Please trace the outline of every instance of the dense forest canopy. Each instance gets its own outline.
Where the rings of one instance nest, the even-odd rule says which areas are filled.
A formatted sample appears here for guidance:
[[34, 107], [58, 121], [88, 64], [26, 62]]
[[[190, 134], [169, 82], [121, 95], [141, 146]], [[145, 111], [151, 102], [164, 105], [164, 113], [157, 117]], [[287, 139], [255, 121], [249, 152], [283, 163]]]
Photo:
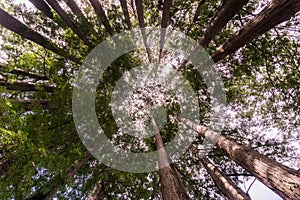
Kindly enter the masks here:
[[[105, 0], [1, 0], [0, 5], [0, 149], [0, 199], [250, 199], [249, 188], [242, 188], [243, 183], [256, 178], [284, 199], [300, 199], [300, 108], [300, 54], [300, 2], [296, 0], [196, 0], [185, 1], [181, 0], [121, 0], [117, 1]], [[108, 166], [99, 161], [81, 139], [74, 116], [74, 90], [78, 75], [87, 61], [87, 56], [100, 44], [110, 40], [111, 49], [120, 48], [113, 37], [128, 30], [140, 29], [144, 48], [132, 50], [116, 58], [104, 71], [95, 90], [95, 106], [97, 121], [106, 137], [123, 150], [137, 153], [154, 152], [161, 149], [182, 133], [180, 127], [188, 133], [196, 135], [190, 146], [176, 159], [169, 158], [165, 150], [157, 153], [159, 169], [140, 173], [133, 173]], [[193, 50], [203, 49], [219, 75], [222, 83], [222, 94], [226, 95], [221, 114], [224, 121], [217, 131], [210, 126], [214, 121], [214, 97], [204, 77], [188, 58], [173, 52], [164, 51], [164, 43], [170, 35], [162, 31], [157, 39], [160, 49], [153, 50], [149, 37], [157, 28], [165, 28], [169, 31], [179, 32], [198, 42], [200, 46], [191, 48], [189, 54], [193, 58]], [[152, 66], [167, 66], [185, 79], [195, 94], [196, 107], [195, 119], [188, 118], [183, 114], [180, 100], [192, 97], [179, 98], [156, 82], [158, 74], [136, 70], [148, 63], [161, 64]], [[144, 82], [139, 77], [149, 76], [144, 88], [137, 87], [127, 101], [120, 100], [120, 104], [113, 104], [115, 88], [121, 88], [120, 80], [133, 71], [139, 82]], [[128, 112], [132, 120], [145, 123], [153, 133], [141, 139], [130, 134], [130, 125], [116, 119], [115, 110]], [[176, 49], [186, 48], [187, 44], [176, 43]], [[216, 131], [219, 137], [211, 139]], [[171, 86], [176, 81], [168, 80]], [[152, 109], [154, 104], [158, 104], [158, 108]], [[89, 115], [89, 109], [82, 112]], [[125, 95], [120, 93], [117, 100]], [[162, 161], [167, 163], [162, 167]]]

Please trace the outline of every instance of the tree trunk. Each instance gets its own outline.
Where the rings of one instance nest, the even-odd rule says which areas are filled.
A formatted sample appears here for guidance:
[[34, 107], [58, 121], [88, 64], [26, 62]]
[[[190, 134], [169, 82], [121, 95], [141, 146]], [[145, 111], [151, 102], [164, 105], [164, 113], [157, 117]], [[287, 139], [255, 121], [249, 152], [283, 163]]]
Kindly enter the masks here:
[[2, 9], [0, 7], [0, 24], [6, 28], [16, 33], [24, 38], [28, 39], [46, 48], [55, 53], [72, 61], [77, 63], [81, 63], [79, 59], [71, 55], [66, 51], [60, 48], [59, 48], [53, 44], [47, 39], [38, 33], [34, 31], [10, 15]]
[[212, 56], [213, 62], [217, 62], [223, 59], [228, 55], [235, 52], [241, 47], [247, 44], [256, 38], [269, 30], [279, 24], [290, 19], [296, 13], [300, 10], [300, 0], [274, 0], [264, 8], [261, 12], [230, 38], [222, 45], [220, 46]]
[[[24, 82], [20, 81], [14, 81], [13, 83], [9, 83], [5, 81], [7, 80], [0, 80], [0, 86], [4, 86], [7, 90], [13, 90], [22, 92], [27, 91], [37, 91], [37, 87], [40, 85]], [[42, 87], [45, 91], [50, 93], [54, 91], [54, 87], [50, 86], [42, 85], [39, 86]]]
[[[27, 76], [25, 77], [31, 78], [37, 80], [49, 80], [49, 78], [45, 76], [39, 75], [29, 72], [27, 72], [19, 68], [15, 68], [7, 73], [12, 74], [23, 76]], [[5, 68], [5, 66], [0, 65], [0, 69], [3, 68]]]
[[72, 11], [78, 18], [82, 23], [83, 21], [83, 25], [85, 25], [82, 27], [84, 32], [88, 37], [90, 34], [90, 33], [95, 35], [96, 36], [97, 34], [93, 27], [91, 23], [89, 23], [89, 22], [80, 9], [74, 0], [65, 0], [67, 5], [69, 6]]
[[166, 30], [170, 17], [170, 9], [172, 4], [172, 0], [164, 0], [163, 7], [162, 20], [161, 25], [162, 31], [161, 29], [160, 44], [159, 61], [158, 60], [159, 64], [161, 60], [163, 55], [163, 49], [165, 40], [165, 36]]
[[47, 3], [44, 2], [44, 0], [29, 0], [35, 7], [41, 11], [48, 17], [52, 19], [53, 19], [53, 13], [51, 12], [51, 8], [49, 7]]
[[135, 3], [137, 11], [138, 19], [141, 30], [141, 33], [143, 38], [143, 42], [145, 46], [148, 57], [149, 62], [151, 63], [152, 58], [151, 57], [151, 52], [147, 42], [147, 38], [145, 30], [144, 15], [143, 8], [143, 4], [142, 0], [135, 0]]
[[165, 200], [188, 200], [189, 198], [184, 187], [182, 183], [179, 175], [175, 168], [173, 167], [169, 164], [167, 152], [165, 151], [164, 144], [158, 129], [154, 120], [153, 118], [152, 120], [152, 124], [156, 134], [155, 137], [155, 142], [157, 151], [159, 168], [159, 174], [161, 187], [162, 199]]
[[106, 30], [109, 34], [111, 37], [113, 34], [112, 29], [109, 23], [109, 21], [99, 1], [97, 0], [90, 0], [90, 2], [94, 9], [96, 13], [100, 19]]
[[125, 20], [127, 24], [129, 30], [133, 29], [132, 28], [132, 24], [131, 23], [129, 14], [126, 0], [120, 0], [121, 6], [124, 14]]
[[67, 14], [60, 6], [58, 2], [55, 0], [46, 0], [50, 6], [54, 9], [63, 20], [78, 36], [87, 46], [92, 47], [93, 47], [93, 45], [86, 37], [76, 26], [72, 20]]
[[197, 156], [202, 164], [205, 168], [208, 173], [212, 178], [218, 187], [229, 200], [251, 200], [250, 196], [243, 191], [225, 175], [206, 158], [199, 154], [198, 150], [194, 147], [191, 147], [192, 152]]
[[[249, 0], [238, 0], [240, 1], [232, 0], [226, 0], [224, 4], [220, 10], [212, 21], [206, 29], [202, 37], [198, 40], [199, 46], [192, 50], [189, 56], [189, 58], [194, 55], [194, 54], [200, 47], [206, 48], [211, 41], [222, 29], [240, 10]], [[183, 69], [188, 62], [188, 59], [185, 59], [180, 65], [178, 69], [179, 70]]]
[[221, 149], [233, 160], [240, 165], [246, 170], [252, 174], [263, 183], [272, 190], [284, 199], [300, 200], [300, 173], [297, 171], [281, 164], [272, 159], [267, 157], [252, 149], [246, 146], [237, 143], [221, 135], [220, 136], [214, 132], [203, 126], [200, 126], [186, 119], [183, 119], [184, 122], [194, 130], [198, 132], [202, 136], [206, 138], [213, 143], [215, 143], [217, 147]]

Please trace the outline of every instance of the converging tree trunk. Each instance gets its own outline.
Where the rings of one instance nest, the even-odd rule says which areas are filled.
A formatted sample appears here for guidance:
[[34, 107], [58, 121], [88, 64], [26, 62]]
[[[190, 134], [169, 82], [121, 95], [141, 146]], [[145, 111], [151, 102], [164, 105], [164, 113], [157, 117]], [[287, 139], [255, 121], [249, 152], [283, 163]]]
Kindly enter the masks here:
[[7, 13], [7, 12], [0, 8], [0, 24], [6, 28], [16, 33], [24, 38], [28, 39], [42, 46], [59, 55], [77, 63], [80, 63], [80, 60], [74, 56], [70, 55], [69, 52], [57, 47], [56, 45], [52, 43], [47, 39], [38, 33], [34, 31], [22, 23], [18, 20]]
[[194, 147], [192, 145], [191, 150], [197, 157], [205, 168], [208, 173], [212, 178], [218, 187], [229, 200], [251, 200], [250, 196], [243, 191], [225, 175], [216, 167], [206, 158], [202, 155], [199, 155], [199, 154], [198, 150]]
[[240, 165], [246, 170], [252, 174], [263, 183], [272, 190], [284, 199], [300, 200], [300, 173], [297, 171], [281, 164], [272, 159], [265, 156], [254, 150], [249, 147], [239, 144], [221, 135], [220, 136], [216, 133], [203, 126], [198, 125], [191, 121], [186, 119], [183, 119], [184, 122], [203, 137], [216, 144], [216, 146], [223, 150], [230, 158]]
[[75, 24], [72, 20], [67, 14], [61, 7], [57, 1], [55, 0], [46, 0], [48, 3], [58, 14], [63, 20], [78, 36], [87, 46], [92, 47], [93, 45], [81, 31], [77, 28]]
[[216, 62], [220, 61], [230, 54], [236, 51], [241, 47], [247, 44], [256, 38], [277, 25], [289, 19], [297, 13], [300, 9], [300, 0], [274, 0], [266, 6], [261, 12], [237, 32], [222, 45], [220, 46], [212, 56], [212, 59]]
[[161, 191], [163, 200], [188, 200], [189, 198], [186, 192], [185, 188], [182, 183], [179, 175], [175, 168], [170, 165], [169, 162], [167, 153], [164, 147], [164, 144], [159, 131], [153, 118], [152, 120], [152, 124], [156, 134], [155, 137], [155, 142], [157, 151], [159, 168], [159, 174], [161, 187]]

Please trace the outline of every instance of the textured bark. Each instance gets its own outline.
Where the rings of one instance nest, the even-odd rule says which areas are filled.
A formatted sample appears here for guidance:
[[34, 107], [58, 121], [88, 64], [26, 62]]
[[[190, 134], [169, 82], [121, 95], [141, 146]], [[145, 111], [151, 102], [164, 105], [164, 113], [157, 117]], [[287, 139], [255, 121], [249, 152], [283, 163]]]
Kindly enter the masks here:
[[[15, 81], [12, 83], [6, 82], [6, 80], [0, 80], [0, 86], [4, 86], [7, 90], [13, 90], [22, 92], [27, 91], [37, 91], [38, 84], [34, 84], [20, 81]], [[47, 92], [49, 92], [49, 93], [54, 91], [54, 87], [50, 86], [43, 85], [39, 85], [41, 87]]]
[[24, 38], [28, 39], [42, 46], [59, 55], [77, 63], [80, 63], [80, 60], [75, 57], [71, 55], [66, 51], [60, 48], [53, 44], [47, 39], [38, 33], [34, 31], [10, 15], [2, 9], [0, 7], [0, 24], [6, 28], [16, 33]]
[[58, 2], [55, 0], [46, 0], [50, 6], [54, 9], [63, 20], [78, 36], [87, 46], [91, 47], [93, 46], [92, 44], [87, 38], [76, 26], [72, 20], [67, 14], [60, 6]]
[[206, 29], [202, 37], [198, 40], [199, 46], [192, 50], [188, 58], [188, 59], [183, 60], [178, 69], [179, 70], [183, 69], [186, 65], [187, 64], [190, 57], [193, 56], [196, 51], [201, 47], [206, 48], [213, 38], [218, 34], [219, 34], [222, 29], [240, 10], [249, 0], [238, 0], [240, 1], [232, 0], [225, 0], [224, 4], [220, 10], [212, 21]]
[[128, 8], [126, 0], [120, 0], [121, 6], [124, 14], [125, 20], [127, 24], [129, 30], [133, 29], [132, 28], [132, 25], [130, 20], [129, 11], [128, 13]]
[[261, 12], [242, 28], [237, 32], [222, 45], [220, 46], [212, 56], [213, 60], [216, 62], [220, 61], [230, 54], [233, 53], [243, 46], [246, 45], [254, 39], [266, 32], [277, 25], [283, 22], [288, 20], [297, 13], [300, 9], [300, 0], [274, 0], [264, 8]]
[[29, 0], [35, 7], [41, 11], [48, 17], [52, 19], [53, 19], [53, 13], [51, 12], [51, 8], [49, 7], [47, 3], [44, 2], [44, 0]]
[[225, 175], [206, 158], [201, 156], [198, 151], [195, 147], [191, 147], [192, 152], [197, 156], [202, 164], [205, 168], [208, 173], [212, 178], [218, 187], [229, 200], [249, 200], [251, 199], [249, 195], [247, 194], [242, 190]]
[[162, 199], [165, 200], [188, 200], [189, 198], [184, 187], [182, 183], [179, 175], [174, 167], [173, 167], [169, 164], [167, 152], [165, 151], [164, 144], [158, 129], [154, 120], [152, 118], [152, 123], [155, 133], [156, 133], [155, 138], [155, 142], [157, 151], [159, 168], [159, 174], [161, 187]]
[[113, 34], [112, 29], [109, 23], [109, 21], [99, 1], [97, 0], [90, 0], [90, 2], [94, 9], [96, 13], [100, 19], [106, 30], [112, 37]]
[[200, 126], [186, 119], [182, 120], [194, 130], [198, 132], [202, 136], [215, 143], [217, 147], [221, 149], [233, 160], [241, 166], [246, 170], [252, 174], [259, 180], [276, 193], [284, 199], [300, 200], [300, 173], [297, 171], [281, 164], [272, 159], [267, 157], [252, 149], [246, 146], [237, 143], [223, 136], [217, 134], [207, 128], [203, 126]]

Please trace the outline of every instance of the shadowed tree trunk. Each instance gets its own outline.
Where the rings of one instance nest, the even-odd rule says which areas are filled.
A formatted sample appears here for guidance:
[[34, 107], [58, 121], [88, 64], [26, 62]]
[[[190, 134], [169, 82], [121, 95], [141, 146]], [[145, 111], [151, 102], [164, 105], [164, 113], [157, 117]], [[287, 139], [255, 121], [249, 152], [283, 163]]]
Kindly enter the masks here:
[[79, 20], [83, 22], [84, 27], [83, 28], [84, 33], [88, 35], [88, 37], [90, 33], [91, 34], [97, 35], [97, 33], [94, 29], [92, 25], [87, 19], [84, 15], [81, 10], [78, 6], [74, 0], [65, 0], [66, 4], [69, 6], [73, 13], [77, 16]]
[[161, 60], [163, 55], [163, 50], [165, 38], [166, 28], [167, 28], [170, 17], [170, 9], [172, 4], [172, 0], [165, 0], [163, 4], [163, 8], [162, 19], [161, 25], [162, 31], [161, 29], [160, 44], [159, 60], [159, 64]]
[[[249, 0], [238, 0], [240, 1], [232, 0], [225, 0], [224, 4], [220, 10], [206, 29], [202, 37], [198, 40], [199, 46], [198, 46], [192, 50], [189, 56], [189, 57], [193, 56], [196, 51], [201, 47], [206, 48], [211, 41], [216, 35], [220, 33], [220, 32], [223, 28], [240, 10]], [[178, 69], [179, 70], [183, 69], [188, 62], [189, 59], [184, 59], [186, 60], [183, 60]]]
[[13, 90], [22, 92], [27, 91], [37, 91], [37, 87], [42, 87], [45, 91], [50, 93], [54, 91], [54, 87], [51, 86], [41, 85], [34, 84], [20, 81], [15, 81], [12, 83], [10, 83], [5, 80], [0, 80], [0, 86], [4, 86], [7, 90]]
[[191, 150], [197, 157], [205, 168], [208, 173], [212, 178], [218, 187], [229, 200], [251, 200], [250, 196], [243, 191], [225, 175], [206, 158], [199, 154], [198, 150], [194, 147], [192, 145]]
[[128, 13], [128, 8], [126, 0], [120, 0], [121, 6], [124, 14], [125, 20], [127, 24], [129, 30], [133, 29], [132, 28], [132, 25], [130, 20], [129, 11]]
[[151, 52], [147, 42], [147, 38], [145, 30], [144, 16], [143, 5], [143, 1], [141, 0], [135, 0], [135, 3], [138, 17], [139, 25], [140, 26], [143, 39], [143, 40], [146, 50], [148, 57], [149, 62], [151, 63], [152, 58], [151, 56]]
[[[12, 70], [7, 73], [12, 74], [23, 76], [27, 76], [25, 77], [31, 78], [37, 80], [49, 80], [49, 78], [45, 76], [39, 75], [29, 72], [23, 70], [19, 68], [16, 68]], [[0, 64], [0, 69], [3, 68], [5, 68], [5, 66], [1, 66]]]
[[248, 44], [251, 41], [277, 25], [283, 22], [288, 20], [297, 13], [300, 9], [300, 0], [274, 0], [266, 6], [261, 12], [230, 38], [222, 45], [220, 46], [212, 56], [212, 59], [216, 62], [220, 61], [230, 54], [235, 52], [241, 47]]
[[268, 187], [284, 199], [300, 200], [300, 173], [297, 171], [281, 164], [272, 159], [267, 157], [252, 149], [246, 146], [237, 143], [221, 135], [220, 136], [216, 133], [203, 126], [198, 125], [186, 119], [183, 119], [184, 123], [185, 123], [202, 136], [210, 141], [225, 152], [229, 157], [253, 175]]
[[93, 45], [87, 38], [76, 26], [72, 20], [67, 14], [60, 6], [58, 2], [55, 0], [46, 0], [50, 6], [54, 9], [63, 20], [78, 36], [87, 46], [92, 47], [93, 47]]
[[89, 0], [94, 9], [96, 13], [100, 19], [106, 30], [109, 34], [111, 37], [113, 34], [112, 29], [109, 23], [109, 21], [99, 1], [97, 0]]
[[81, 61], [75, 57], [71, 55], [66, 51], [60, 48], [53, 44], [47, 39], [38, 33], [34, 31], [10, 15], [2, 9], [0, 7], [0, 24], [6, 28], [16, 33], [22, 37], [30, 40], [61, 56], [66, 58], [74, 62], [78, 63]]
[[53, 13], [51, 12], [51, 8], [49, 7], [47, 3], [44, 2], [44, 0], [29, 0], [35, 7], [41, 11], [48, 17], [52, 19], [53, 19]]

